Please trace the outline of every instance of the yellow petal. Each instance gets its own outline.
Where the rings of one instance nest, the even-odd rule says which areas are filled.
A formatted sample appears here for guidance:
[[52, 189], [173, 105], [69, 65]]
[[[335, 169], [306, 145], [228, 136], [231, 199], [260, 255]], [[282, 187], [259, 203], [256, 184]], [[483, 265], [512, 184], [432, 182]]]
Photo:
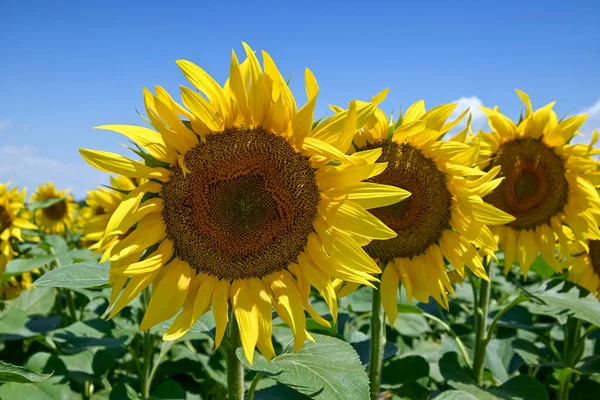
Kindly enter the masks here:
[[327, 202], [323, 201], [319, 206], [319, 212], [327, 221], [330, 225], [339, 230], [349, 232], [359, 236], [375, 239], [383, 240], [392, 238], [398, 236], [395, 232], [389, 228], [378, 219], [366, 211], [361, 207], [350, 201], [331, 201]]
[[155, 325], [172, 317], [180, 310], [187, 295], [189, 285], [192, 278], [192, 270], [188, 264], [180, 260], [176, 259], [165, 267], [165, 273], [160, 282], [153, 290], [152, 296], [145, 314], [140, 326], [140, 330], [144, 331]]
[[382, 274], [380, 287], [381, 295], [381, 302], [384, 310], [388, 318], [390, 325], [393, 326], [398, 315], [397, 304], [397, 295], [400, 278], [399, 272], [398, 271], [393, 263], [389, 263], [384, 269]]
[[177, 155], [173, 149], [166, 146], [164, 140], [158, 132], [144, 127], [127, 125], [103, 125], [95, 127], [95, 129], [109, 130], [117, 132], [122, 134], [145, 149], [151, 155], [157, 160], [170, 163], [173, 162]]
[[211, 305], [216, 324], [215, 343], [215, 348], [219, 347], [227, 327], [229, 310], [229, 304], [230, 282], [224, 279], [219, 281], [215, 287]]
[[269, 360], [275, 356], [275, 351], [272, 342], [272, 306], [271, 299], [261, 281], [257, 279], [251, 279], [249, 282], [249, 287], [254, 297], [256, 304], [258, 319], [258, 324], [259, 332], [257, 346], [264, 357]]
[[366, 182], [355, 185], [337, 189], [332, 189], [323, 193], [323, 194], [331, 199], [337, 199], [341, 200], [346, 199], [351, 201], [361, 207], [367, 209], [383, 207], [389, 205], [394, 204], [409, 197], [410, 193], [403, 189], [395, 186]]
[[149, 167], [141, 163], [127, 158], [121, 155], [114, 153], [97, 150], [79, 149], [81, 155], [87, 162], [98, 169], [106, 172], [110, 172], [133, 178], [157, 179], [166, 182], [169, 178], [170, 174], [169, 170], [162, 168], [155, 168]]
[[231, 296], [233, 309], [238, 325], [240, 332], [240, 337], [245, 357], [252, 366], [254, 349], [257, 343], [259, 331], [258, 324], [258, 313], [255, 301], [249, 288], [246, 280], [234, 280], [231, 286]]

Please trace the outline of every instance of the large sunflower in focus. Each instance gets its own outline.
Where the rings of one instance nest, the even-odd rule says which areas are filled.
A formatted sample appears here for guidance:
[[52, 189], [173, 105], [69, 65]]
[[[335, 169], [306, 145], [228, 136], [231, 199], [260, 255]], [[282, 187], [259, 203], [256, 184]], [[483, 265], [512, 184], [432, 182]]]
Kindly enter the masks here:
[[37, 202], [45, 200], [56, 199], [62, 199], [49, 206], [35, 211], [35, 222], [43, 232], [51, 234], [61, 234], [71, 227], [74, 220], [74, 215], [78, 205], [73, 200], [72, 195], [68, 194], [68, 190], [57, 191], [53, 183], [49, 181], [45, 184], [40, 185], [36, 188], [36, 192], [32, 194], [32, 199]]
[[[598, 152], [590, 145], [570, 145], [569, 142], [586, 119], [587, 115], [579, 115], [559, 121], [551, 103], [534, 112], [527, 94], [516, 90], [526, 107], [526, 114], [520, 123], [516, 124], [496, 109], [481, 108], [488, 116], [492, 133], [481, 133], [483, 167], [492, 168], [501, 167], [499, 176], [505, 178], [499, 186], [485, 197], [485, 201], [514, 216], [515, 220], [505, 226], [497, 226], [494, 231], [504, 252], [505, 274], [517, 259], [525, 276], [538, 253], [557, 271], [562, 270], [555, 250], [557, 238], [565, 250], [568, 241], [563, 231], [563, 225], [568, 226], [576, 239], [586, 248], [588, 240], [600, 240], [598, 225], [600, 214], [600, 199], [596, 188], [600, 186], [596, 171], [596, 162], [592, 156]], [[561, 256], [568, 257], [568, 252], [562, 251]]]
[[267, 359], [275, 356], [271, 340], [272, 306], [293, 331], [296, 351], [311, 336], [306, 332], [304, 308], [316, 320], [325, 325], [330, 324], [314, 311], [308, 301], [311, 287], [315, 287], [328, 302], [334, 321], [337, 314], [337, 302], [331, 279], [370, 284], [379, 268], [359, 247], [364, 240], [392, 238], [396, 234], [364, 209], [392, 204], [406, 197], [407, 191], [362, 181], [383, 172], [386, 163], [374, 163], [382, 151], [378, 149], [347, 156], [340, 149], [376, 108], [375, 102], [358, 107], [352, 102], [349, 111], [328, 118], [313, 128], [313, 115], [319, 88], [310, 70], [305, 73], [308, 102], [299, 109], [289, 88], [270, 56], [263, 51], [264, 72], [252, 50], [244, 43], [247, 58], [241, 65], [233, 51], [228, 82], [222, 87], [205, 71], [188, 61], [177, 61], [184, 74], [200, 93], [184, 87], [181, 92], [185, 108], [176, 103], [165, 90], [156, 86], [156, 95], [143, 91], [149, 120], [157, 131], [137, 126], [102, 126], [126, 135], [145, 150], [143, 163], [112, 153], [82, 149], [81, 153], [88, 162], [99, 169], [150, 181], [131, 191], [113, 214], [104, 241], [130, 232], [103, 256], [111, 261], [111, 280], [114, 294], [122, 291], [109, 316], [113, 316], [153, 282], [153, 293], [140, 328], [144, 330], [179, 313], [164, 336], [165, 341], [183, 336], [201, 315], [212, 308], [216, 322], [216, 346], [221, 342], [228, 320], [228, 308], [230, 304], [238, 324], [245, 357], [252, 362], [255, 345]]
[[35, 225], [20, 216], [20, 212], [23, 208], [26, 195], [25, 189], [19, 192], [17, 188], [8, 189], [10, 183], [0, 184], [0, 275], [5, 269], [7, 263], [11, 261], [16, 253], [10, 240], [17, 240], [23, 243], [22, 229], [38, 229]]
[[98, 188], [87, 192], [86, 206], [82, 208], [81, 213], [80, 223], [82, 234], [82, 241], [86, 246], [93, 250], [99, 248], [107, 226], [114, 212], [127, 194], [138, 186], [138, 180], [134, 178], [130, 178], [123, 176], [118, 176], [114, 177], [110, 177], [110, 188]]
[[422, 302], [427, 302], [430, 294], [441, 306], [448, 307], [447, 292], [454, 293], [445, 259], [454, 267], [454, 279], [464, 276], [465, 265], [482, 279], [488, 279], [479, 252], [493, 256], [497, 243], [488, 226], [502, 224], [514, 220], [511, 216], [484, 202], [482, 198], [499, 184], [498, 167], [486, 173], [471, 167], [477, 159], [479, 148], [464, 143], [468, 127], [450, 141], [441, 141], [441, 137], [461, 120], [464, 115], [449, 123], [445, 123], [457, 104], [446, 104], [427, 111], [421, 100], [409, 108], [401, 121], [391, 133], [388, 118], [380, 109], [356, 135], [352, 151], [383, 149], [378, 161], [388, 163], [387, 170], [368, 181], [405, 189], [412, 194], [407, 200], [370, 211], [396, 233], [398, 237], [388, 240], [374, 240], [365, 247], [366, 252], [385, 266], [380, 285], [383, 307], [392, 325], [397, 317], [397, 290], [400, 281], [405, 288], [409, 299], [413, 297]]

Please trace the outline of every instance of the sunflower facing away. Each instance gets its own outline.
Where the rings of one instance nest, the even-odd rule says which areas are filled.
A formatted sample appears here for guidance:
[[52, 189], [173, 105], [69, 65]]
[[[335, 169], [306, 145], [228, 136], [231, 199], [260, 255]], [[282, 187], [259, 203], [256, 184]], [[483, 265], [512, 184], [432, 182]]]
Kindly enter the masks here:
[[568, 279], [573, 282], [583, 287], [598, 298], [600, 301], [600, 240], [589, 240], [584, 247], [579, 241], [573, 241], [569, 242], [569, 251], [572, 256], [567, 262], [568, 266]]
[[[571, 139], [586, 119], [587, 115], [580, 115], [564, 119], [559, 121], [551, 103], [533, 112], [529, 95], [516, 90], [526, 107], [526, 114], [518, 125], [495, 109], [481, 108], [488, 116], [492, 133], [481, 133], [483, 167], [492, 168], [501, 167], [499, 176], [505, 178], [499, 186], [485, 197], [485, 201], [514, 216], [515, 220], [505, 226], [495, 227], [494, 231], [504, 252], [504, 272], [508, 273], [514, 261], [518, 261], [525, 276], [539, 253], [557, 272], [562, 270], [555, 251], [557, 238], [562, 249], [568, 249], [568, 241], [563, 231], [563, 225], [568, 226], [576, 239], [586, 249], [588, 240], [600, 240], [598, 225], [600, 217], [600, 199], [596, 188], [600, 186], [596, 163], [592, 156], [599, 153], [591, 145], [569, 144]], [[560, 257], [568, 257], [568, 251], [561, 251]]]
[[138, 180], [134, 178], [130, 178], [123, 176], [111, 177], [110, 178], [110, 187], [118, 190], [100, 187], [87, 192], [86, 206], [82, 208], [81, 213], [80, 223], [82, 234], [81, 240], [86, 246], [93, 250], [99, 248], [101, 239], [103, 239], [106, 228], [112, 215], [122, 201], [125, 197], [125, 193], [129, 192], [138, 186]]
[[25, 189], [19, 192], [17, 188], [8, 189], [10, 183], [0, 184], [0, 275], [5, 269], [7, 263], [11, 261], [16, 253], [11, 242], [13, 238], [23, 243], [22, 229], [38, 229], [35, 225], [18, 215], [23, 208], [26, 195]]
[[[149, 121], [158, 132], [144, 127], [116, 125], [99, 127], [122, 133], [145, 150], [143, 163], [112, 153], [81, 149], [82, 156], [92, 165], [102, 170], [149, 180], [128, 194], [110, 219], [103, 245], [120, 235], [128, 234], [102, 256], [111, 260], [111, 279], [114, 305], [111, 318], [152, 282], [152, 296], [140, 327], [143, 331], [178, 314], [164, 336], [165, 341], [183, 336], [201, 315], [212, 308], [216, 323], [216, 346], [220, 344], [228, 322], [229, 304], [237, 321], [246, 358], [252, 362], [255, 346], [268, 360], [275, 355], [272, 343], [272, 306], [293, 331], [295, 351], [302, 347], [306, 338], [313, 339], [306, 330], [304, 308], [316, 321], [329, 325], [308, 303], [310, 288], [315, 287], [328, 303], [333, 319], [337, 317], [337, 302], [331, 281], [335, 278], [370, 285], [379, 269], [359, 245], [365, 241], [395, 237], [395, 233], [364, 209], [392, 204], [409, 196], [404, 190], [362, 181], [384, 171], [386, 163], [374, 163], [381, 153], [380, 149], [346, 155], [340, 149], [347, 146], [357, 128], [363, 125], [376, 107], [376, 103], [351, 104], [349, 111], [332, 116], [313, 128], [313, 115], [319, 88], [311, 71], [305, 72], [307, 103], [299, 109], [289, 88], [270, 56], [262, 51], [264, 71], [252, 50], [244, 43], [247, 59], [240, 64], [233, 51], [228, 82], [222, 87], [205, 71], [188, 61], [177, 61], [184, 74], [199, 92], [182, 87], [183, 108], [160, 87], [156, 87], [156, 96], [144, 89], [145, 105]], [[381, 101], [387, 92], [383, 92], [375, 101]]]
[[78, 205], [73, 200], [72, 195], [67, 194], [68, 190], [57, 191], [53, 183], [49, 181], [47, 183], [38, 186], [32, 196], [33, 201], [41, 201], [51, 199], [63, 199], [45, 208], [36, 210], [35, 213], [35, 223], [39, 226], [41, 231], [51, 234], [61, 234], [71, 227], [74, 219], [74, 215]]
[[[442, 105], [426, 112], [423, 100], [411, 106], [394, 130], [384, 113], [378, 109], [354, 139], [354, 150], [383, 149], [378, 161], [388, 163], [386, 171], [368, 180], [405, 189], [412, 194], [407, 200], [370, 211], [398, 234], [391, 240], [374, 240], [365, 247], [366, 252], [385, 266], [381, 280], [382, 305], [392, 325], [397, 317], [397, 291], [400, 282], [404, 286], [409, 299], [415, 298], [422, 302], [427, 302], [430, 294], [441, 306], [448, 307], [447, 292], [453, 293], [451, 277], [456, 280], [463, 276], [465, 264], [480, 278], [488, 279], [478, 250], [491, 256], [498, 246], [488, 226], [502, 224], [514, 220], [511, 216], [482, 201], [483, 197], [499, 184], [498, 167], [486, 173], [471, 167], [477, 158], [479, 149], [464, 143], [468, 127], [449, 141], [441, 141], [441, 137], [461, 120], [464, 114], [452, 122], [446, 123], [457, 104]], [[450, 271], [444, 259], [454, 268]]]

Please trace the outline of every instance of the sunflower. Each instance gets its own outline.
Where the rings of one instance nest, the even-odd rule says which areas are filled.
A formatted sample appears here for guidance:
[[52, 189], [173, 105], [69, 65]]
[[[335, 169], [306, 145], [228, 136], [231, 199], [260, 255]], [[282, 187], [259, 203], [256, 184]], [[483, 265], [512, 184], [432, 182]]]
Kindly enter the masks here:
[[568, 257], [567, 251], [557, 256], [556, 245], [558, 239], [562, 249], [566, 249], [568, 240], [563, 231], [563, 226], [568, 226], [576, 239], [586, 248], [588, 240], [600, 240], [598, 225], [600, 217], [600, 198], [596, 188], [600, 186], [599, 176], [593, 155], [599, 152], [592, 147], [597, 137], [588, 145], [568, 143], [588, 116], [581, 115], [559, 120], [553, 109], [553, 102], [533, 112], [529, 95], [517, 90], [519, 96], [525, 104], [526, 111], [523, 120], [516, 124], [496, 109], [481, 108], [488, 116], [492, 133], [479, 133], [482, 145], [482, 168], [501, 168], [499, 176], [505, 178], [500, 185], [485, 197], [485, 201], [514, 216], [515, 220], [504, 226], [495, 227], [494, 232], [504, 253], [504, 273], [508, 273], [514, 261], [517, 260], [525, 276], [539, 253], [559, 273], [562, 269], [559, 257]]
[[7, 281], [0, 285], [0, 300], [9, 300], [13, 299], [19, 295], [22, 291], [30, 289], [35, 275], [40, 275], [40, 271], [36, 269], [31, 272], [26, 272], [18, 276], [14, 276], [10, 277]]
[[63, 199], [48, 206], [35, 211], [35, 221], [43, 232], [51, 234], [61, 234], [71, 227], [74, 220], [77, 205], [73, 200], [72, 195], [68, 195], [68, 190], [57, 191], [53, 183], [49, 181], [45, 184], [40, 185], [36, 188], [36, 192], [32, 195], [32, 199], [36, 202], [53, 199]]
[[[423, 100], [411, 106], [400, 121], [391, 125], [384, 113], [378, 109], [363, 128], [355, 135], [353, 147], [348, 152], [378, 149], [383, 151], [377, 162], [388, 163], [387, 170], [368, 180], [375, 183], [394, 186], [408, 191], [412, 194], [408, 199], [399, 203], [371, 210], [374, 215], [396, 232], [397, 237], [387, 240], [374, 240], [365, 246], [365, 251], [384, 266], [380, 287], [383, 307], [392, 325], [397, 317], [397, 291], [400, 281], [404, 286], [409, 299], [415, 298], [427, 303], [430, 295], [441, 305], [448, 309], [447, 293], [453, 294], [452, 281], [464, 276], [464, 266], [469, 267], [479, 278], [488, 279], [479, 253], [493, 256], [498, 245], [488, 226], [507, 223], [513, 220], [511, 216], [484, 202], [482, 198], [500, 183], [498, 167], [486, 173], [473, 167], [480, 148], [464, 143], [469, 125], [450, 141], [441, 141], [441, 137], [460, 122], [464, 114], [446, 124], [457, 104], [441, 105], [426, 112]], [[343, 287], [339, 290], [345, 294], [351, 289]], [[445, 265], [444, 258], [451, 264], [452, 270]], [[337, 106], [333, 111], [342, 112]]]
[[138, 180], [134, 178], [130, 178], [123, 176], [110, 176], [110, 188], [106, 188], [100, 187], [87, 192], [86, 206], [82, 208], [80, 220], [79, 224], [81, 228], [82, 236], [81, 240], [85, 246], [93, 250], [98, 249], [104, 236], [104, 233], [112, 215], [124, 198], [126, 194], [138, 186]]
[[0, 184], [0, 275], [5, 269], [7, 263], [11, 261], [16, 253], [11, 242], [13, 238], [23, 243], [22, 229], [38, 229], [35, 225], [20, 216], [20, 212], [23, 208], [26, 195], [25, 189], [19, 192], [17, 188], [8, 189], [10, 182], [4, 184]]
[[240, 64], [233, 51], [228, 82], [222, 87], [206, 72], [189, 61], [177, 61], [184, 74], [200, 93], [183, 87], [181, 92], [185, 108], [175, 102], [164, 89], [156, 86], [156, 96], [144, 89], [145, 105], [149, 121], [158, 132], [143, 127], [116, 125], [99, 127], [122, 133], [145, 150], [136, 152], [146, 161], [142, 163], [113, 153], [81, 149], [82, 156], [92, 165], [102, 170], [130, 177], [150, 179], [126, 195], [111, 218], [103, 243], [127, 234], [102, 257], [111, 261], [111, 278], [114, 306], [109, 316], [113, 316], [152, 282], [153, 292], [140, 327], [145, 330], [178, 314], [162, 339], [172, 340], [183, 336], [201, 315], [212, 308], [216, 323], [216, 347], [220, 344], [227, 325], [230, 304], [240, 330], [241, 341], [246, 358], [252, 362], [255, 346], [268, 360], [275, 355], [272, 343], [272, 306], [294, 332], [294, 350], [300, 349], [307, 338], [313, 340], [306, 330], [304, 309], [319, 323], [329, 326], [329, 322], [315, 312], [308, 301], [311, 287], [315, 287], [328, 304], [334, 321], [337, 315], [337, 302], [331, 281], [335, 278], [370, 285], [379, 269], [359, 245], [365, 241], [395, 237], [394, 233], [365, 209], [392, 204], [409, 196], [405, 190], [361, 181], [384, 171], [386, 163], [374, 163], [381, 153], [380, 148], [347, 156], [339, 149], [348, 146], [356, 129], [364, 123], [388, 91], [382, 92], [373, 102], [359, 106], [352, 101], [348, 112], [337, 114], [313, 127], [313, 115], [319, 89], [311, 70], [305, 72], [307, 103], [299, 109], [289, 87], [269, 55], [263, 51], [264, 72], [252, 49], [244, 43], [247, 59]]

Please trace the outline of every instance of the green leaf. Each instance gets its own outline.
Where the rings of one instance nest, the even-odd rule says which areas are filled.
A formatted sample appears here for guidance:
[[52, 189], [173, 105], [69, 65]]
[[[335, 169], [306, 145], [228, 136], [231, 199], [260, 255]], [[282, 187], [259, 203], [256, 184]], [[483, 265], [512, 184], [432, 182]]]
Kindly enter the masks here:
[[456, 390], [448, 390], [450, 391], [445, 391], [439, 395], [435, 397], [435, 400], [477, 400], [477, 397], [476, 397], [471, 394], [467, 392]]
[[36, 383], [41, 382], [49, 378], [52, 374], [39, 374], [22, 367], [13, 365], [0, 361], [0, 382], [7, 382], [30, 383]]
[[470, 370], [459, 363], [458, 355], [452, 352], [444, 354], [439, 364], [442, 375], [446, 380], [449, 386], [468, 393], [482, 400], [496, 400], [500, 399], [521, 400], [548, 400], [548, 395], [543, 385], [538, 381], [530, 376], [520, 375], [512, 378], [499, 387], [487, 390], [478, 387]]
[[140, 399], [137, 392], [130, 386], [126, 383], [118, 383], [113, 389], [110, 394], [109, 400], [136, 400]]
[[556, 318], [560, 317], [573, 316], [600, 327], [600, 303], [593, 295], [589, 294], [586, 296], [580, 296], [580, 289], [576, 286], [569, 288], [570, 284], [562, 284], [546, 290], [547, 285], [545, 285], [534, 295], [546, 304], [536, 304], [530, 308], [532, 312], [552, 316]]
[[101, 264], [86, 262], [83, 262], [61, 267], [50, 271], [43, 275], [34, 282], [33, 285], [39, 287], [83, 288], [87, 288], [96, 287], [108, 284], [109, 268], [109, 262], [101, 263]]
[[17, 334], [25, 325], [28, 319], [27, 314], [25, 311], [18, 309], [9, 309], [0, 316], [0, 334]]
[[315, 334], [316, 343], [306, 341], [304, 348], [295, 353], [286, 352], [269, 362], [256, 352], [253, 363], [250, 367], [244, 356], [241, 348], [237, 349], [238, 358], [250, 369], [263, 374], [312, 398], [319, 399], [337, 399], [341, 400], [354, 399], [369, 399], [369, 382], [358, 356], [349, 344], [341, 340], [327, 336]]
[[51, 246], [55, 253], [63, 253], [67, 251], [68, 249], [68, 245], [66, 241], [61, 236], [55, 235], [48, 235], [44, 238], [44, 242]]
[[47, 265], [54, 261], [56, 259], [56, 255], [49, 255], [32, 258], [21, 258], [13, 260], [6, 265], [6, 273], [17, 274], [21, 274], [25, 272], [29, 272], [38, 269]]
[[39, 400], [71, 400], [80, 399], [82, 395], [78, 395], [71, 391], [69, 384], [63, 381], [63, 377], [52, 377], [40, 383], [24, 384], [12, 382], [4, 384], [0, 386], [0, 399], [16, 399]]
[[583, 400], [597, 400], [598, 396], [598, 393], [600, 393], [600, 383], [589, 379], [581, 379], [576, 382], [570, 392], [570, 396], [572, 399]]
[[516, 353], [524, 360], [527, 365], [534, 366], [543, 366], [556, 364], [553, 359], [553, 355], [550, 350], [545, 347], [539, 347], [531, 341], [518, 338], [511, 343]]
[[524, 375], [520, 375], [512, 378], [499, 387], [491, 389], [489, 391], [501, 399], [520, 400], [548, 400], [548, 395], [542, 383], [541, 383], [536, 379], [530, 376]]
[[588, 374], [600, 373], [600, 355], [596, 354], [585, 358], [581, 360], [580, 364], [575, 368], [580, 372]]
[[22, 292], [11, 303], [11, 309], [17, 309], [25, 311], [29, 315], [47, 315], [52, 309], [54, 305], [56, 290], [52, 288], [34, 288]]
[[413, 355], [402, 358], [393, 360], [385, 365], [382, 372], [382, 386], [386, 388], [392, 387], [396, 387], [411, 381], [415, 381], [422, 378], [429, 378], [429, 363], [422, 357], [417, 355]]
[[529, 271], [533, 272], [546, 279], [550, 278], [555, 275], [555, 271], [549, 265], [541, 256], [538, 256], [536, 260], [532, 264]]
[[394, 324], [394, 329], [398, 331], [401, 335], [412, 337], [419, 337], [426, 333], [432, 332], [432, 330], [427, 320], [423, 315], [415, 313], [406, 313], [401, 316], [401, 318], [397, 318]]
[[50, 198], [35, 202], [30, 203], [29, 206], [32, 210], [41, 209], [47, 208], [58, 203], [59, 203], [65, 199], [61, 197], [57, 197], [59, 198]]
[[168, 381], [161, 382], [152, 393], [149, 400], [186, 400], [186, 395], [185, 391], [175, 380], [166, 380]]

